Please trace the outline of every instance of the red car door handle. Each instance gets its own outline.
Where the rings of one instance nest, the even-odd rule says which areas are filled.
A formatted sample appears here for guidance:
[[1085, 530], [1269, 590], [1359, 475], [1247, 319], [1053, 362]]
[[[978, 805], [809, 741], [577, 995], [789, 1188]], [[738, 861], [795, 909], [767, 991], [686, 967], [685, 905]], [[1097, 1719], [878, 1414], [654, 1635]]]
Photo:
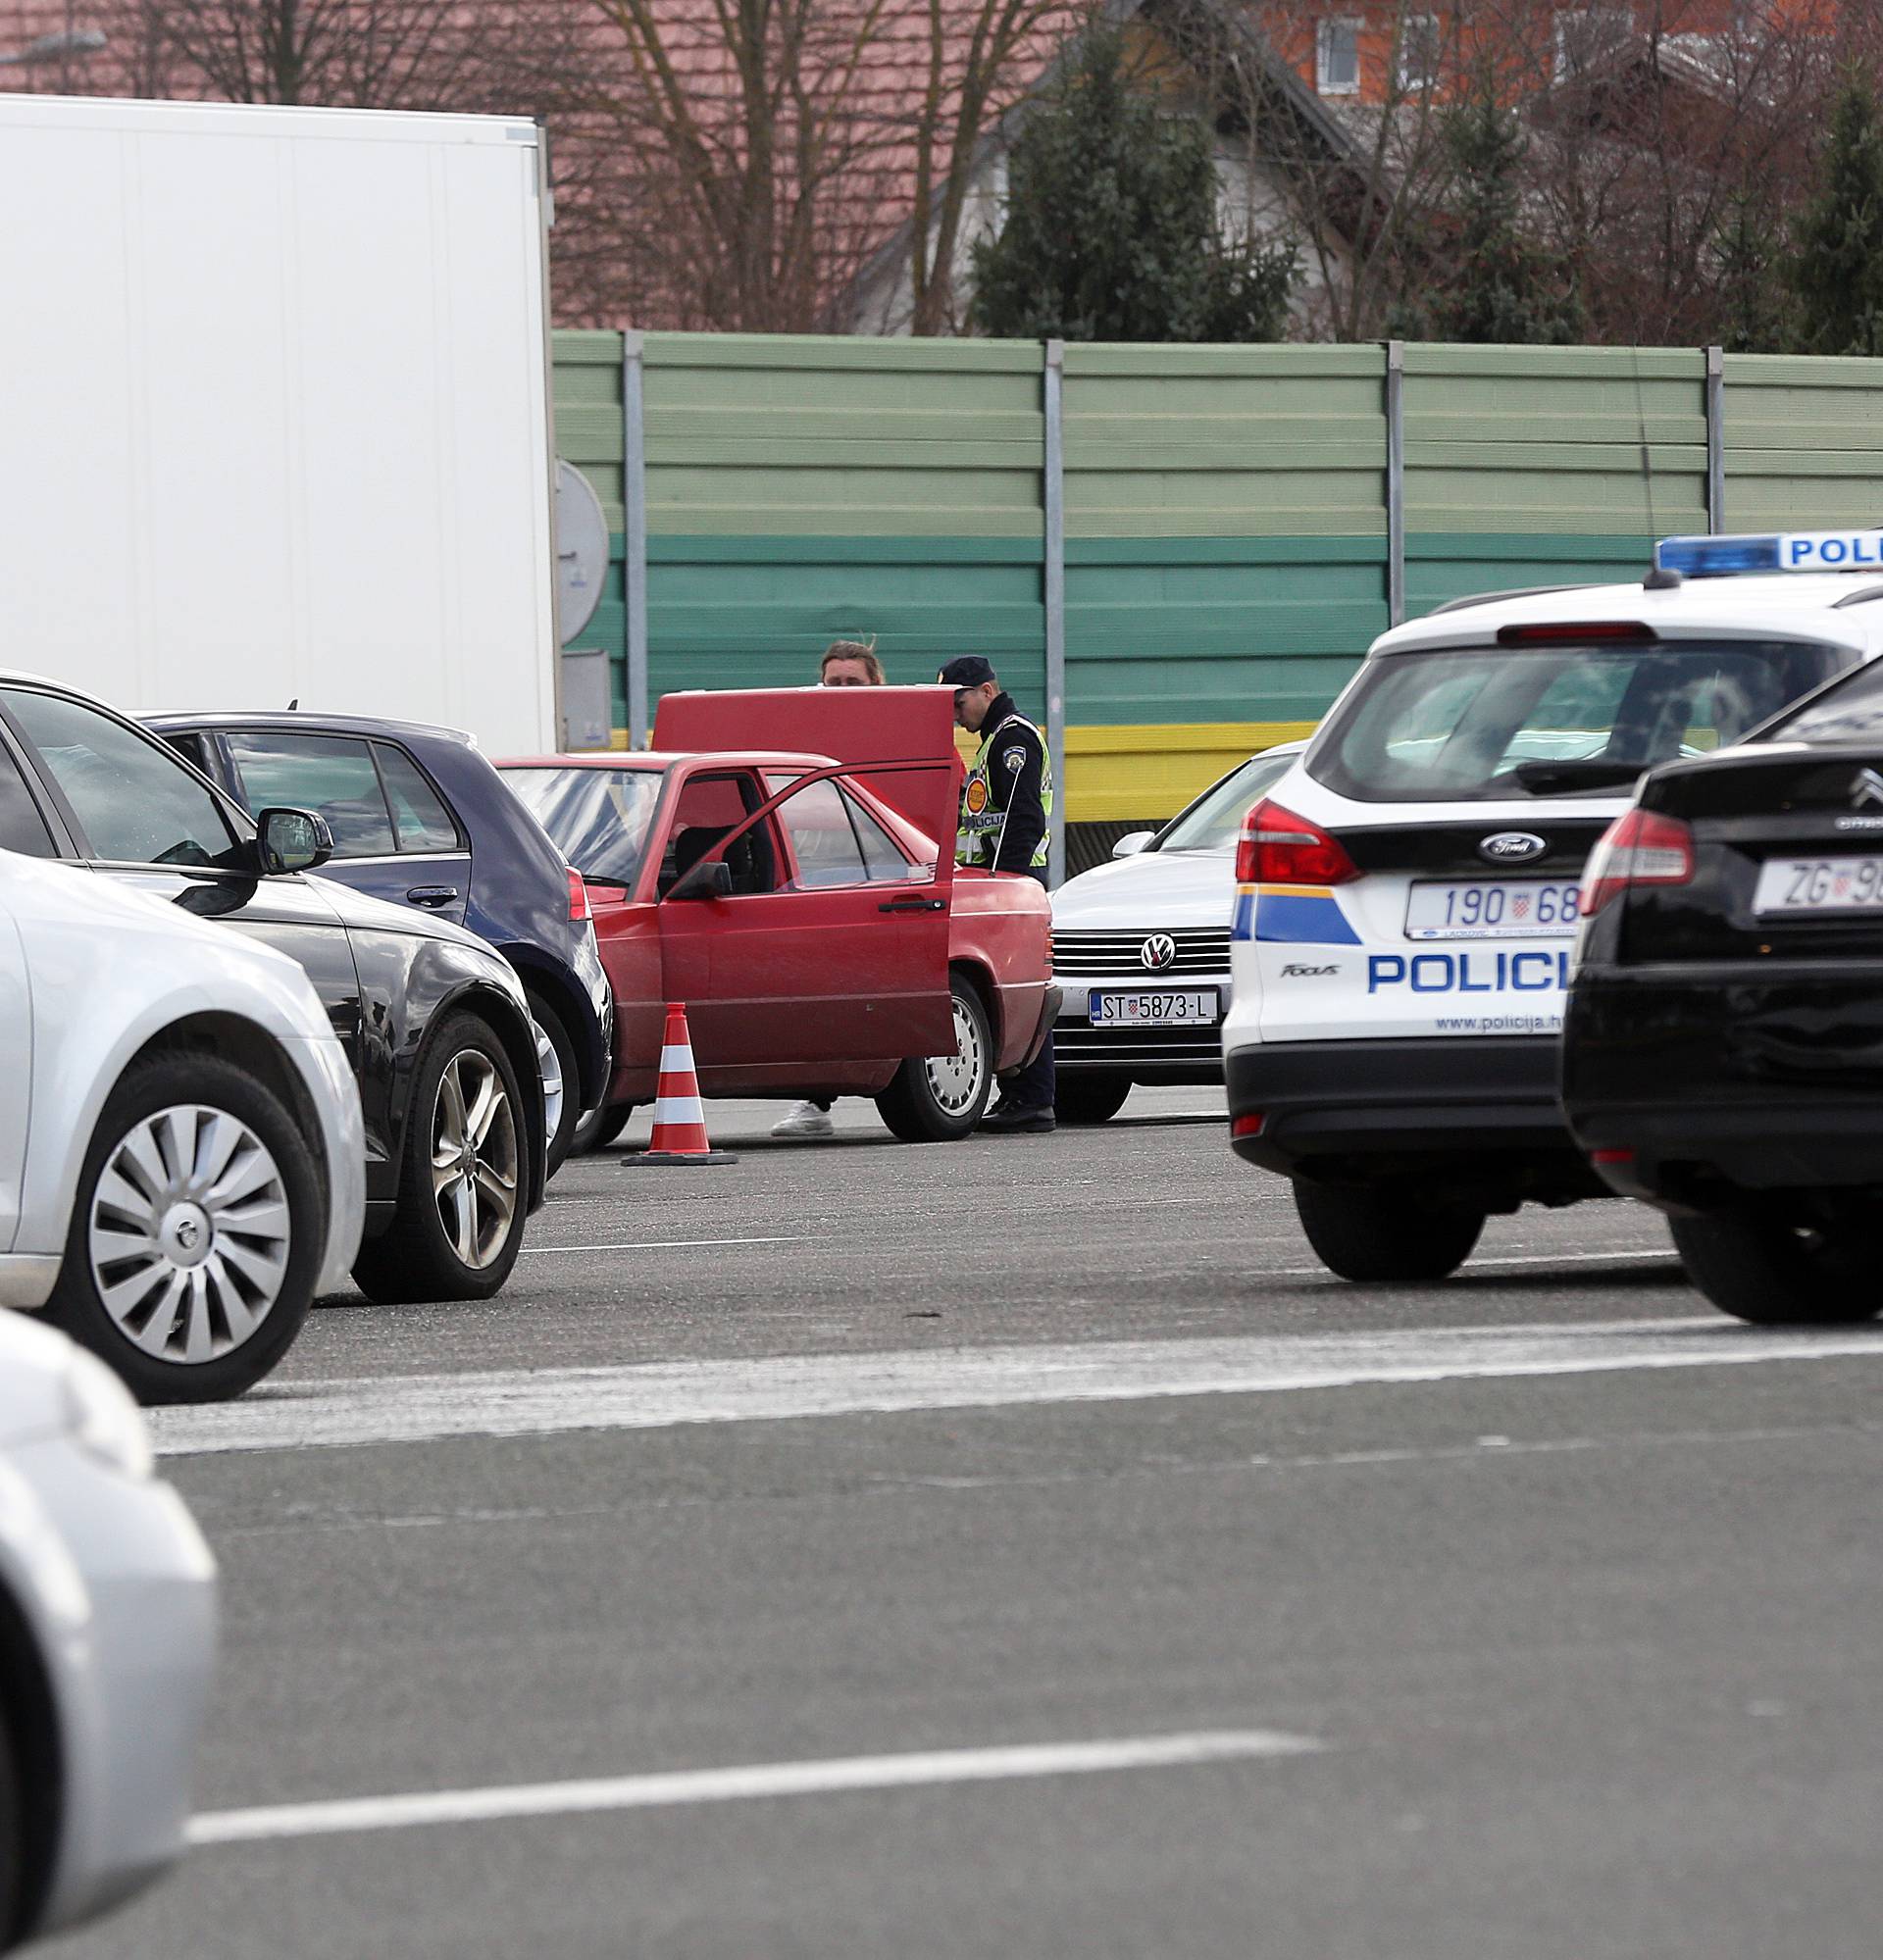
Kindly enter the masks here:
[[879, 912], [887, 914], [913, 912], [941, 912], [946, 910], [946, 901], [931, 898], [911, 898], [884, 902], [879, 905]]
[[408, 902], [418, 906], [436, 908], [457, 902], [459, 894], [458, 888], [439, 885], [422, 885], [409, 888], [406, 895]]

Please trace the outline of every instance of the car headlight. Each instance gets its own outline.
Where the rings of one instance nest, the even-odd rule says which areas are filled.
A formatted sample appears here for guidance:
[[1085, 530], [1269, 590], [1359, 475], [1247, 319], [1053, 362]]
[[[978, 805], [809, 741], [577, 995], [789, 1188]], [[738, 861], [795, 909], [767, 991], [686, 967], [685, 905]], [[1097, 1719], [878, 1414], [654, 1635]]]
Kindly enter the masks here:
[[81, 1350], [71, 1355], [65, 1378], [66, 1403], [72, 1436], [98, 1461], [124, 1477], [138, 1481], [148, 1480], [154, 1472], [154, 1452], [145, 1421], [134, 1399], [113, 1372], [95, 1357]]

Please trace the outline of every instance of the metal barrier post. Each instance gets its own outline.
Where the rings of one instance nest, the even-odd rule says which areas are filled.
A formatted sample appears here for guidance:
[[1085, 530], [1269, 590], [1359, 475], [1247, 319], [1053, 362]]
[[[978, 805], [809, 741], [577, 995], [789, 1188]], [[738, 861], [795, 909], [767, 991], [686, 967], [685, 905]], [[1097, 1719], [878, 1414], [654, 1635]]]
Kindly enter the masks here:
[[648, 650], [646, 596], [647, 538], [643, 333], [636, 328], [623, 332], [623, 368], [625, 552], [624, 575], [627, 623], [627, 659], [626, 689], [631, 748], [645, 748], [649, 739]]
[[1063, 406], [1064, 341], [1055, 339], [1045, 342], [1043, 378], [1044, 451], [1043, 484], [1046, 737], [1057, 793], [1057, 807], [1049, 844], [1048, 882], [1055, 889], [1065, 878], [1065, 829], [1067, 798], [1065, 772], [1065, 620]]
[[1387, 574], [1389, 626], [1396, 627], [1403, 622], [1406, 608], [1405, 595], [1404, 421], [1403, 412], [1404, 343], [1396, 340], [1386, 343], [1386, 388], [1387, 459], [1386, 487], [1388, 557]]
[[1716, 345], [1705, 349], [1705, 407], [1707, 459], [1706, 505], [1709, 533], [1719, 534], [1725, 529], [1725, 471], [1723, 375], [1723, 350]]

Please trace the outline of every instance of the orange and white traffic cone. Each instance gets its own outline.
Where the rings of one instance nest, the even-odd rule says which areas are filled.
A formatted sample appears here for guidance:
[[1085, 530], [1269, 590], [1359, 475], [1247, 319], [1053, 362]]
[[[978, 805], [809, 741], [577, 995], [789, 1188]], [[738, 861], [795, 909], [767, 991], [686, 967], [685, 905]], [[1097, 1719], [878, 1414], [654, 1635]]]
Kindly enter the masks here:
[[690, 1166], [736, 1163], [736, 1154], [712, 1148], [705, 1126], [685, 1005], [668, 1004], [650, 1145], [644, 1151], [623, 1155], [623, 1165]]

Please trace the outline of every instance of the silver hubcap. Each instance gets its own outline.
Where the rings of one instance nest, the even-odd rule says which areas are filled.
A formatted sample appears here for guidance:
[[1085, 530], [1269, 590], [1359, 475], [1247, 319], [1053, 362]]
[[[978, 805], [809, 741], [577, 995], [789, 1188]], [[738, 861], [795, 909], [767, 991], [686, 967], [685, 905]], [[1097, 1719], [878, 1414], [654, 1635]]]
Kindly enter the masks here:
[[544, 1102], [545, 1133], [552, 1141], [558, 1133], [563, 1118], [565, 1086], [558, 1056], [554, 1044], [540, 1025], [532, 1022]]
[[938, 1105], [949, 1118], [962, 1116], [973, 1106], [985, 1080], [987, 1061], [977, 1022], [959, 998], [953, 1001], [953, 1019], [957, 1052], [951, 1056], [929, 1058], [925, 1064], [927, 1079]]
[[293, 1223], [277, 1160], [248, 1127], [226, 1111], [191, 1104], [161, 1110], [137, 1123], [109, 1155], [93, 1198], [87, 1233], [92, 1279], [112, 1322], [134, 1346], [158, 1359], [191, 1365], [209, 1362], [242, 1345], [257, 1332], [280, 1294], [291, 1251]]
[[447, 1063], [438, 1091], [433, 1126], [433, 1182], [441, 1225], [458, 1257], [468, 1268], [483, 1270], [498, 1258], [507, 1244], [516, 1211], [520, 1158], [515, 1115], [497, 1069], [487, 1057], [474, 1050], [463, 1050]]

